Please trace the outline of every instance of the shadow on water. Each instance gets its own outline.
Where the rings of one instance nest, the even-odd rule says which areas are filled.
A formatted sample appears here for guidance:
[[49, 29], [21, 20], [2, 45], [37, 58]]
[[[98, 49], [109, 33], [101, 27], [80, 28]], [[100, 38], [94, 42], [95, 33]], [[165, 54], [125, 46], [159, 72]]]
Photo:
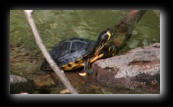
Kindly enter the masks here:
[[[42, 62], [43, 62], [44, 58], [38, 47], [35, 42], [35, 40], [32, 33], [23, 11], [19, 10], [11, 10], [10, 13], [10, 74], [18, 75], [26, 78], [29, 80], [29, 84], [23, 84], [23, 87], [19, 87], [20, 84], [11, 85], [10, 90], [10, 94], [23, 92], [23, 91], [34, 94], [55, 94], [60, 93], [63, 89], [65, 92], [65, 88], [62, 83], [54, 73], [54, 72], [48, 74], [42, 75], [39, 73], [39, 69]], [[100, 33], [101, 32], [109, 27], [115, 25], [124, 13], [124, 11], [118, 10], [59, 10], [55, 11], [45, 10], [38, 10], [34, 12], [34, 18], [40, 34], [48, 50], [51, 50], [54, 45], [60, 41], [68, 38], [77, 37], [87, 38], [95, 41]], [[156, 10], [148, 10], [139, 22], [134, 30], [133, 34], [126, 47], [121, 52], [125, 52], [133, 48], [143, 46], [147, 46], [153, 43], [160, 42], [160, 11]], [[149, 92], [146, 90], [138, 89], [134, 90], [119, 88], [114, 88], [100, 84], [92, 77], [82, 77], [77, 74], [83, 70], [81, 69], [78, 71], [65, 73], [74, 87], [78, 90], [79, 93], [84, 94], [133, 94], [140, 93], [138, 94], [153, 93], [159, 93], [157, 92]]]

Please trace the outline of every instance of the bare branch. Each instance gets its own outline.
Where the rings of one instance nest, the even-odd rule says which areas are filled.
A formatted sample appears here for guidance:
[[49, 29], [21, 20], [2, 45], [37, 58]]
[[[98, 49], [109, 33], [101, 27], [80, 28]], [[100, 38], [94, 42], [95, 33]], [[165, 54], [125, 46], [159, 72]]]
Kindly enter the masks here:
[[77, 91], [76, 91], [68, 80], [68, 79], [65, 75], [62, 70], [60, 70], [52, 58], [49, 53], [46, 49], [44, 43], [43, 45], [42, 39], [41, 39], [35, 24], [33, 19], [32, 14], [33, 10], [24, 10], [24, 12], [28, 20], [29, 24], [30, 25], [35, 38], [36, 42], [43, 54], [53, 70], [54, 70], [57, 75], [61, 80], [63, 83], [68, 89], [72, 94], [78, 94]]

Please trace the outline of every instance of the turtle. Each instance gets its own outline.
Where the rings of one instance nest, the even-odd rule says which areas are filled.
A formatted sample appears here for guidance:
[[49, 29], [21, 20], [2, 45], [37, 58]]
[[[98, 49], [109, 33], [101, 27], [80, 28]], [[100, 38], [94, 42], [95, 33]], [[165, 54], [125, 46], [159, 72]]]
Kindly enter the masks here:
[[[86, 74], [92, 74], [92, 70], [90, 68], [90, 64], [101, 58], [106, 58], [112, 56], [116, 53], [116, 49], [115, 46], [108, 46], [106, 47], [105, 45], [112, 35], [112, 31], [109, 27], [108, 29], [100, 33], [100, 34], [98, 37], [97, 41], [91, 40], [84, 38], [76, 37], [64, 40], [55, 45], [50, 52], [50, 54], [53, 59], [60, 68], [61, 69], [65, 71], [71, 71], [79, 68], [84, 67], [84, 72], [85, 70]], [[40, 68], [41, 71], [48, 71], [52, 70], [48, 62], [45, 60], [42, 64]]]

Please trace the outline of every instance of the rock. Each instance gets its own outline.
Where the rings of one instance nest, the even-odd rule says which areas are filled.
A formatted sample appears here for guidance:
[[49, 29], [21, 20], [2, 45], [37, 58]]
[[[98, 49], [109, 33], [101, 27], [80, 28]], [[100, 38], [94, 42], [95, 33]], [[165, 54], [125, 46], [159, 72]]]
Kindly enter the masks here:
[[10, 75], [10, 84], [19, 83], [27, 82], [27, 79], [19, 76], [14, 75]]
[[41, 87], [48, 87], [54, 85], [55, 85], [55, 81], [53, 80], [50, 74], [45, 74], [47, 75], [43, 75], [39, 76], [40, 75], [33, 76], [33, 81], [36, 86]]
[[156, 90], [160, 90], [160, 43], [156, 43], [151, 45], [150, 46], [138, 48], [132, 50], [124, 54], [115, 56], [110, 58], [104, 59], [99, 60], [92, 64], [92, 68], [95, 73], [94, 72], [94, 76], [98, 82], [103, 84], [115, 87], [121, 87], [130, 89], [141, 88], [150, 89], [155, 91]]

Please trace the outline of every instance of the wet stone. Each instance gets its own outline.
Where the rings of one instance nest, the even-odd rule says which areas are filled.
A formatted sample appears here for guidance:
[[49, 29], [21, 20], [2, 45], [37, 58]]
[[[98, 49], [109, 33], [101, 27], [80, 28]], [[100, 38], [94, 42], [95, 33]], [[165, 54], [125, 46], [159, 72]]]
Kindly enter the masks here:
[[95, 73], [94, 72], [94, 76], [99, 83], [114, 87], [121, 87], [131, 89], [135, 89], [139, 88], [146, 89], [150, 91], [155, 91], [153, 92], [159, 93], [160, 91], [160, 44], [158, 43], [156, 43], [149, 46], [134, 49], [128, 52], [121, 55], [115, 56], [110, 58], [99, 60], [92, 64], [92, 68]]
[[10, 84], [19, 83], [27, 82], [27, 79], [19, 76], [14, 75], [10, 75]]

